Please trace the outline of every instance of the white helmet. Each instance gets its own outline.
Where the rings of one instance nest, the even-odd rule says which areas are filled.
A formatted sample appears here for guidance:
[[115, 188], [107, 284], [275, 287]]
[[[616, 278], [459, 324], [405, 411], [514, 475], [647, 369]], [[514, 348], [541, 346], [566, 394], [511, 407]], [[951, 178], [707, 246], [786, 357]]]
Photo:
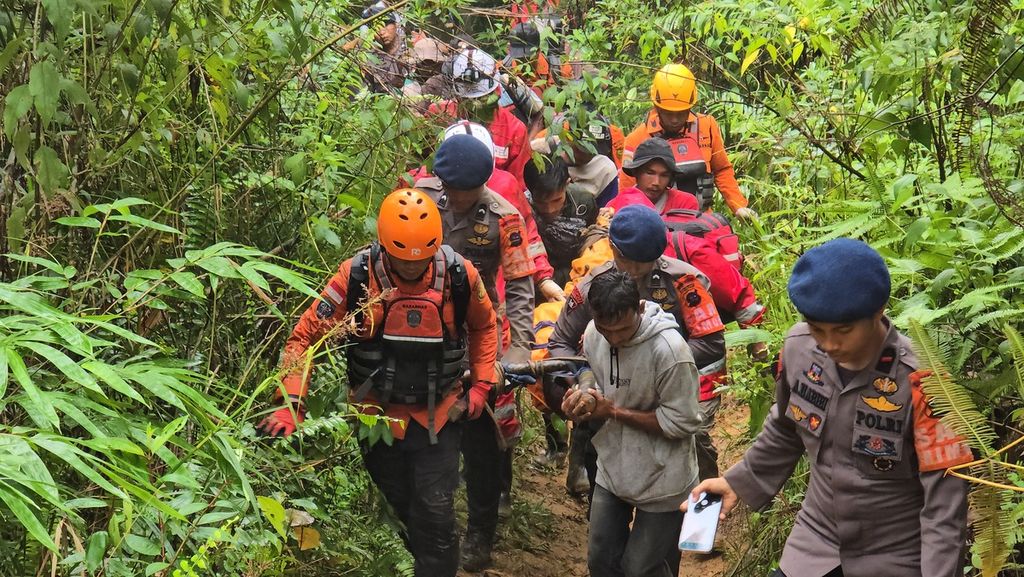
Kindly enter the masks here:
[[467, 46], [454, 56], [452, 63], [452, 76], [456, 94], [464, 98], [479, 98], [492, 93], [498, 88], [499, 83], [497, 77], [497, 63], [494, 58], [482, 50], [471, 46]]
[[442, 141], [447, 140], [452, 137], [459, 134], [468, 134], [484, 144], [494, 157], [494, 145], [493, 140], [487, 128], [479, 124], [471, 122], [467, 120], [460, 120], [455, 123], [447, 127], [443, 132]]

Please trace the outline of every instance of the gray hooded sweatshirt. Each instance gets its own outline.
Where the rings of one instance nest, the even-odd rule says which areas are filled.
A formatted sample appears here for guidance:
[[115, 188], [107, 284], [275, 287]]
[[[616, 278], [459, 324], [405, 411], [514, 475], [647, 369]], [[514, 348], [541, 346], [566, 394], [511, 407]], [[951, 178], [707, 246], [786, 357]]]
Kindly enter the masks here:
[[698, 475], [693, 436], [702, 425], [698, 407], [699, 379], [691, 351], [679, 332], [674, 318], [655, 303], [644, 301], [644, 310], [638, 331], [626, 345], [613, 349], [591, 322], [586, 329], [583, 342], [584, 352], [596, 376], [597, 387], [616, 407], [641, 411], [655, 411], [663, 435], [652, 434], [610, 419], [605, 422], [592, 440], [598, 455], [597, 483], [621, 499], [647, 512], [665, 512], [677, 509], [697, 482]]

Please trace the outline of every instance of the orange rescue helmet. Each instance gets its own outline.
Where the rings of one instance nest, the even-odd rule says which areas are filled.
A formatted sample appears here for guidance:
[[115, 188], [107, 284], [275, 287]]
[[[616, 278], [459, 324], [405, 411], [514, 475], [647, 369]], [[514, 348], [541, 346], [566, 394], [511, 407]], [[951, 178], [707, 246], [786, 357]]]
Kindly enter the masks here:
[[697, 89], [695, 77], [687, 66], [680, 64], [669, 63], [662, 67], [655, 75], [651, 87], [650, 97], [652, 102], [656, 107], [669, 111], [681, 111], [690, 110], [697, 101]]
[[403, 188], [392, 192], [382, 202], [377, 221], [378, 237], [380, 244], [389, 255], [404, 260], [419, 260], [432, 257], [442, 244], [442, 223], [439, 211], [433, 200], [419, 189]]

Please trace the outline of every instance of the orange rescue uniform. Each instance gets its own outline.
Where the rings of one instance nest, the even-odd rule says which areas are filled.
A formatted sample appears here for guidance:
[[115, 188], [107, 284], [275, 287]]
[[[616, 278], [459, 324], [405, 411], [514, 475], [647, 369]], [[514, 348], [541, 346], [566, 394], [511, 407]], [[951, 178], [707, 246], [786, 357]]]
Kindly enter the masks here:
[[[366, 288], [367, 302], [373, 303], [363, 316], [363, 323], [353, 331], [343, 324], [349, 308], [347, 300], [353, 258], [342, 263], [328, 282], [319, 301], [315, 302], [304, 312], [285, 345], [282, 364], [284, 373], [282, 380], [287, 395], [303, 398], [307, 395], [313, 360], [308, 354], [324, 344], [333, 345], [337, 340], [364, 341], [373, 339], [382, 326], [384, 307], [380, 301], [381, 285], [372, 266]], [[484, 382], [494, 385], [497, 348], [496, 318], [491, 301], [475, 266], [466, 259], [464, 264], [471, 289], [466, 314], [465, 337], [467, 341], [471, 383]], [[427, 406], [392, 403], [382, 413], [395, 420], [390, 426], [395, 439], [403, 439], [410, 419], [430, 430]], [[426, 293], [434, 279], [433, 262], [418, 281], [407, 282], [392, 274], [390, 280], [400, 294], [413, 295]], [[434, 426], [439, 432], [448, 421], [448, 411], [462, 393], [457, 387], [437, 402], [434, 413]], [[459, 327], [454, 327], [454, 307], [451, 300], [450, 283], [446, 282], [443, 318], [449, 334], [459, 334]], [[381, 410], [371, 391], [361, 409], [365, 414], [380, 414]], [[355, 303], [354, 310], [362, 303]]]
[[[733, 212], [748, 205], [747, 199], [741, 192], [731, 163], [728, 159], [720, 129], [713, 116], [692, 112], [691, 117], [696, 115], [698, 128], [697, 141], [707, 167], [707, 172], [713, 175], [716, 186], [724, 198], [727, 205]], [[657, 111], [653, 109], [648, 114], [646, 121], [640, 124], [629, 134], [625, 137], [622, 161], [627, 162], [631, 161], [636, 148], [648, 138], [656, 136], [665, 138], [671, 143], [677, 140], [689, 139], [693, 136], [682, 134], [668, 139], [662, 132]], [[619, 178], [620, 191], [635, 186], [636, 179], [620, 171]]]

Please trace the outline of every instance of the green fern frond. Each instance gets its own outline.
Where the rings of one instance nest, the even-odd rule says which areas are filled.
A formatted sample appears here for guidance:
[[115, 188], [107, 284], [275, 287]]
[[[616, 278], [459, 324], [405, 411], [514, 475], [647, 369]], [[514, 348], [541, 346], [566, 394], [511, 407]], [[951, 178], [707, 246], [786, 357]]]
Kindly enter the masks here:
[[1017, 378], [1016, 382], [1018, 394], [1024, 400], [1024, 339], [1019, 332], [1007, 323], [1004, 327], [1004, 334], [1006, 335], [1013, 360], [1014, 370]]
[[1024, 318], [1024, 308], [1013, 308], [1011, 309], [1002, 309], [989, 312], [976, 317], [963, 329], [967, 332], [972, 331], [983, 326], [988, 325], [994, 321], [1007, 319], [1015, 317], [1020, 318]]
[[[970, 493], [969, 500], [973, 516], [972, 526], [974, 537], [972, 552], [981, 559], [982, 577], [996, 577], [1004, 566], [1009, 555], [1012, 535], [1015, 528], [1010, 509], [1011, 499], [1010, 492], [984, 484], [977, 484]], [[975, 477], [1001, 483], [1007, 482], [1005, 470], [992, 461], [986, 461], [971, 467], [971, 473]]]
[[220, 222], [216, 200], [210, 187], [199, 186], [195, 188], [186, 198], [182, 212], [185, 236], [185, 249], [200, 249], [214, 244], [220, 240]]
[[335, 433], [348, 434], [351, 430], [350, 416], [341, 414], [336, 414], [315, 419], [306, 420], [303, 424], [301, 429], [304, 435], [309, 436], [319, 435], [325, 433]]
[[922, 368], [931, 371], [931, 375], [922, 380], [922, 387], [936, 413], [940, 415], [943, 422], [964, 439], [972, 447], [988, 458], [994, 453], [993, 445], [998, 438], [987, 420], [978, 410], [966, 389], [957, 383], [950, 373], [941, 352], [923, 326], [915, 320], [910, 320], [910, 332], [915, 344], [915, 350], [922, 363]]
[[863, 15], [858, 23], [850, 32], [844, 50], [847, 57], [851, 55], [854, 48], [865, 46], [878, 34], [887, 35], [894, 21], [902, 15], [915, 10], [917, 4], [925, 4], [922, 2], [916, 3], [905, 0], [882, 0]]

